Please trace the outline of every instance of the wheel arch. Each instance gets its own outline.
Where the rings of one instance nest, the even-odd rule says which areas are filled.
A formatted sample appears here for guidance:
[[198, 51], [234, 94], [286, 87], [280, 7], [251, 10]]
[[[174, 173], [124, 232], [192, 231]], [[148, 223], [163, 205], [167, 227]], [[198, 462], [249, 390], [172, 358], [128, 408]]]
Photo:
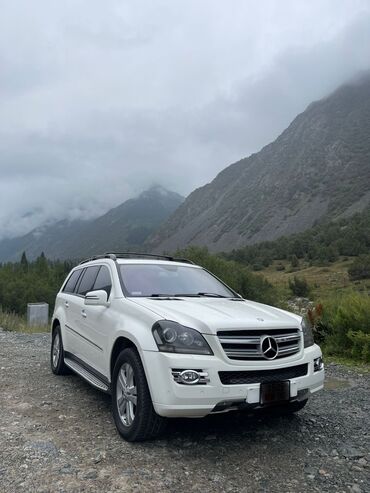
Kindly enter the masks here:
[[139, 352], [137, 345], [130, 339], [126, 337], [122, 336], [119, 336], [115, 341], [111, 352], [110, 361], [109, 374], [110, 380], [111, 382], [112, 378], [114, 366], [118, 356], [122, 350], [127, 348], [130, 347], [134, 348]]
[[57, 326], [61, 326], [60, 322], [58, 318], [55, 318], [52, 323], [52, 334], [53, 334], [55, 329], [56, 329]]

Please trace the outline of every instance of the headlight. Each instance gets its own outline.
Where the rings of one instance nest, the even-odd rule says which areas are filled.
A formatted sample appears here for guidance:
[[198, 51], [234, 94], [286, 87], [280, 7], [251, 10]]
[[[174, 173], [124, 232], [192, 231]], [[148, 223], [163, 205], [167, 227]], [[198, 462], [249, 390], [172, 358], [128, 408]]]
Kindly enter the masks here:
[[192, 354], [205, 354], [212, 355], [213, 353], [207, 342], [199, 332], [193, 329], [181, 325], [175, 322], [165, 320], [154, 323], [152, 331], [159, 350], [165, 352], [183, 353]]
[[303, 329], [304, 341], [304, 348], [309, 347], [313, 345], [314, 344], [314, 340], [313, 333], [311, 325], [307, 319], [303, 318], [301, 323], [302, 331]]

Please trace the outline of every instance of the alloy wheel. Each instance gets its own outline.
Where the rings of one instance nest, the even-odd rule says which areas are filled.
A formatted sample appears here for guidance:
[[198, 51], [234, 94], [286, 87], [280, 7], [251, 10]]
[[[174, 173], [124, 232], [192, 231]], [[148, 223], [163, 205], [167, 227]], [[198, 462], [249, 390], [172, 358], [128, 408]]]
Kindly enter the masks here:
[[59, 332], [57, 332], [54, 338], [53, 345], [52, 357], [53, 367], [55, 368], [57, 367], [60, 355], [61, 344], [60, 343], [60, 336]]
[[126, 362], [122, 366], [119, 371], [117, 380], [116, 397], [118, 412], [123, 425], [128, 427], [131, 426], [135, 418], [137, 403], [137, 387], [136, 387], [134, 370], [130, 364]]

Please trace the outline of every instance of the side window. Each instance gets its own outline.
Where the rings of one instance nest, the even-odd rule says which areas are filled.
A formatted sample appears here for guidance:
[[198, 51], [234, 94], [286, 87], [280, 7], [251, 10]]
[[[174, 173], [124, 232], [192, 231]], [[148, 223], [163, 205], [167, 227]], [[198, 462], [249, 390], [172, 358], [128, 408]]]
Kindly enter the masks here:
[[84, 296], [87, 292], [91, 291], [95, 281], [98, 272], [100, 267], [98, 266], [93, 266], [87, 268], [79, 284], [77, 291], [77, 293]]
[[109, 270], [106, 266], [101, 266], [93, 287], [93, 290], [105, 290], [107, 293], [108, 299], [110, 294], [112, 286], [111, 278]]
[[77, 283], [82, 271], [82, 269], [78, 269], [80, 270], [73, 271], [63, 289], [63, 292], [69, 293], [73, 293]]

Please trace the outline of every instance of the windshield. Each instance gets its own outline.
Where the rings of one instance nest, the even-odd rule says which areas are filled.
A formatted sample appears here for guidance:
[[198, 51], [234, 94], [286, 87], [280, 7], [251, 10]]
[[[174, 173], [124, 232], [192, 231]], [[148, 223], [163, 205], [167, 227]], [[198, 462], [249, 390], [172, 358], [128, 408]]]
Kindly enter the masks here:
[[226, 297], [235, 297], [235, 293], [229, 289], [209, 273], [203, 269], [185, 266], [152, 264], [126, 264], [120, 266], [121, 277], [127, 296], [133, 297], [185, 296], [203, 296]]

